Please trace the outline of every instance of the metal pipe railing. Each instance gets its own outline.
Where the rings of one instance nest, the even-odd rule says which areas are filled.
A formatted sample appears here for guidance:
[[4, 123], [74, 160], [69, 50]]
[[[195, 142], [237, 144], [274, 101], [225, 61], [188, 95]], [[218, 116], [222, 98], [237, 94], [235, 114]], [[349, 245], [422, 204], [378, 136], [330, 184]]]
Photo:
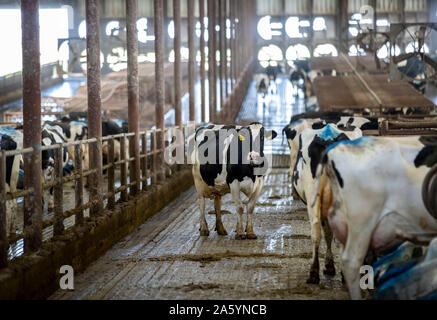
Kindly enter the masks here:
[[[135, 59], [138, 54], [135, 45], [136, 39], [133, 35], [135, 28], [136, 9], [133, 1], [126, 0], [129, 56], [129, 133], [101, 137], [101, 114], [98, 12], [99, 0], [86, 0], [88, 62], [88, 107], [89, 139], [47, 146], [33, 143], [20, 150], [0, 151], [0, 268], [8, 265], [8, 247], [23, 238], [25, 254], [41, 249], [43, 234], [47, 235], [47, 228], [53, 228], [53, 237], [65, 234], [66, 219], [74, 216], [74, 224], [82, 225], [86, 219], [102, 213], [103, 209], [114, 210], [118, 202], [125, 202], [142, 192], [147, 192], [151, 187], [163, 182], [175, 172], [182, 169], [183, 165], [166, 165], [163, 158], [165, 147], [174, 142], [168, 135], [170, 128], [164, 128], [164, 59], [163, 0], [155, 0], [156, 104], [156, 129], [139, 132], [136, 128], [137, 120], [137, 64]], [[221, 121], [233, 121], [244, 99], [245, 91], [251, 81], [254, 44], [249, 41], [239, 41], [255, 22], [250, 17], [254, 10], [254, 0], [244, 0], [244, 4], [233, 1], [220, 0], [220, 7], [215, 0], [208, 0], [208, 12], [209, 52], [208, 61], [210, 122]], [[24, 168], [24, 189], [9, 188], [6, 179], [6, 161], [8, 157], [16, 157], [28, 164]], [[231, 54], [228, 68], [226, 35], [220, 34], [220, 90], [222, 110], [217, 114], [217, 62], [216, 57], [217, 39], [216, 24], [220, 23], [222, 33], [226, 33], [226, 18], [230, 17], [231, 38], [229, 44]], [[201, 119], [206, 115], [205, 54], [204, 27], [205, 3], [200, 0], [199, 7], [201, 23], [201, 39], [200, 43], [201, 57], [200, 77], [203, 84]], [[52, 178], [43, 182], [41, 162], [43, 151], [51, 151], [54, 155], [54, 170]], [[23, 214], [23, 222], [16, 233], [8, 234], [8, 215]], [[43, 195], [52, 190], [54, 208], [52, 216], [43, 210]], [[73, 158], [74, 169], [70, 175], [63, 176], [64, 150]], [[7, 213], [8, 201], [14, 202], [24, 197], [24, 207]], [[184, 141], [193, 127], [176, 123], [181, 130]], [[38, 90], [35, 86], [28, 99], [38, 100]], [[188, 145], [184, 142], [184, 163], [188, 163]], [[227, 72], [229, 71], [231, 94], [227, 94]], [[195, 19], [190, 18], [190, 30], [194, 30]], [[26, 60], [27, 70], [37, 67]], [[175, 0], [175, 19], [179, 10], [177, 6], [179, 0]], [[40, 132], [40, 122], [36, 121], [35, 127]], [[24, 125], [30, 125], [25, 113]], [[30, 11], [35, 18], [35, 6]], [[190, 110], [191, 120], [195, 113]]]

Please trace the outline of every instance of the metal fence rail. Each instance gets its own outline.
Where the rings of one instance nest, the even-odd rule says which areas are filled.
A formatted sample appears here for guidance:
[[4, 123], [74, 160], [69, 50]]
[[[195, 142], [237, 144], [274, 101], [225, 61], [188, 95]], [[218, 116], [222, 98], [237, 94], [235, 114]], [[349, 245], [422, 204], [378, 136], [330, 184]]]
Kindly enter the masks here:
[[[170, 177], [174, 173], [183, 169], [182, 165], [167, 165], [164, 161], [163, 155], [165, 150], [157, 148], [156, 138], [161, 129], [139, 132], [140, 148], [139, 160], [141, 170], [137, 181], [133, 179], [130, 168], [135, 165], [136, 157], [129, 154], [128, 144], [134, 140], [134, 133], [129, 133], [103, 137], [101, 141], [103, 150], [106, 156], [107, 162], [103, 167], [105, 186], [102, 191], [101, 198], [94, 199], [90, 196], [88, 201], [84, 201], [84, 193], [86, 180], [96, 173], [96, 169], [90, 168], [87, 162], [91, 148], [95, 148], [98, 142], [96, 138], [69, 143], [33, 148], [0, 152], [0, 209], [1, 213], [0, 230], [0, 260], [5, 265], [7, 261], [15, 257], [7, 252], [10, 247], [22, 239], [26, 241], [27, 237], [36, 232], [42, 233], [44, 229], [53, 227], [53, 236], [63, 235], [65, 231], [64, 220], [74, 216], [75, 222], [69, 226], [83, 224], [85, 220], [84, 212], [101, 201], [106, 203], [105, 209], [113, 210], [117, 202], [115, 197], [119, 196], [118, 203], [127, 202], [133, 196], [137, 194], [135, 187], [140, 184], [142, 191], [146, 191], [157, 182], [157, 177], [161, 176], [164, 180]], [[42, 151], [53, 150], [54, 158], [54, 173], [52, 179], [43, 182], [42, 189], [47, 192], [53, 189], [53, 199], [54, 203], [53, 216], [43, 219], [41, 230], [27, 229], [23, 227], [14, 234], [7, 236], [6, 211], [7, 202], [16, 202], [20, 199], [33, 193], [33, 188], [27, 188], [20, 190], [13, 190], [7, 188], [6, 173], [6, 162], [8, 158], [29, 156], [41, 158]], [[74, 171], [69, 175], [63, 177], [63, 149], [74, 149]], [[65, 199], [64, 188], [74, 188], [74, 209], [64, 210]], [[165, 146], [173, 142], [169, 132], [179, 127], [164, 128]], [[182, 133], [185, 141], [187, 130], [194, 130], [195, 126], [183, 126]], [[119, 160], [116, 156], [116, 143], [119, 143]], [[184, 158], [186, 163], [188, 149], [184, 148]], [[117, 169], [119, 173], [119, 178], [115, 177]], [[74, 186], [66, 186], [72, 182]], [[13, 214], [19, 214], [18, 210]], [[31, 204], [35, 206], [39, 204]]]

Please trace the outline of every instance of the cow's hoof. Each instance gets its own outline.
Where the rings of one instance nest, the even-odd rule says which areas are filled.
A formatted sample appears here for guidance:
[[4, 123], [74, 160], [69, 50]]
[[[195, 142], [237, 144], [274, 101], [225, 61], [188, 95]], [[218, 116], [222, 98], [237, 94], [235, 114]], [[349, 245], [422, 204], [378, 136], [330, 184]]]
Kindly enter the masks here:
[[311, 270], [310, 275], [306, 282], [308, 284], [319, 284], [320, 282], [319, 274], [315, 272], [312, 271]]
[[244, 240], [246, 239], [246, 235], [244, 234], [236, 234], [235, 239], [238, 240]]
[[223, 236], [224, 236], [228, 235], [227, 231], [223, 228], [218, 228], [217, 231], [218, 235]]
[[203, 236], [208, 237], [209, 235], [209, 230], [200, 230], [200, 236]]
[[326, 275], [331, 276], [335, 276], [336, 272], [335, 265], [334, 267], [334, 263], [331, 259], [331, 261], [328, 261], [325, 265], [325, 270], [322, 272]]
[[256, 234], [252, 233], [247, 233], [246, 235], [246, 239], [250, 239], [252, 240], [257, 239], [257, 238]]

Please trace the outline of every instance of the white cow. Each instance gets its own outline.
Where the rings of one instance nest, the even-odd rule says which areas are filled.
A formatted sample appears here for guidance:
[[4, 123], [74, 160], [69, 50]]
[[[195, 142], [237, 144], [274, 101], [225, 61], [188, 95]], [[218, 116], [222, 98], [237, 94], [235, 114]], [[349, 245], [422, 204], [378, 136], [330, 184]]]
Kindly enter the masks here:
[[365, 137], [352, 141], [340, 142], [330, 147], [317, 172], [317, 192], [312, 202], [313, 209], [323, 219], [327, 219], [336, 238], [345, 246], [342, 255], [343, 273], [352, 299], [359, 299], [361, 295], [359, 283], [360, 279], [360, 269], [369, 248], [377, 252], [399, 238], [414, 241], [418, 239], [424, 240], [437, 233], [437, 219], [426, 210], [421, 195], [422, 183], [431, 166], [437, 161], [437, 138], [403, 137]]
[[[324, 128], [316, 130], [309, 128], [305, 129], [301, 134], [299, 138], [299, 149], [295, 166], [293, 171], [292, 182], [294, 188], [300, 198], [306, 203], [312, 199], [317, 192], [316, 185], [316, 173], [317, 167], [321, 160], [327, 147], [335, 142], [343, 140], [351, 140], [356, 139], [362, 136], [362, 131], [357, 128], [351, 131], [345, 131], [339, 130], [334, 124], [327, 124]], [[327, 252], [325, 260], [325, 274], [331, 275], [335, 275], [335, 270], [333, 256], [331, 249], [332, 237], [332, 233], [327, 224], [323, 224], [317, 211], [312, 206], [307, 206], [308, 215], [311, 226], [311, 235], [313, 250], [313, 262], [307, 283], [319, 283], [319, 266], [318, 251], [320, 243], [322, 225], [327, 245]]]

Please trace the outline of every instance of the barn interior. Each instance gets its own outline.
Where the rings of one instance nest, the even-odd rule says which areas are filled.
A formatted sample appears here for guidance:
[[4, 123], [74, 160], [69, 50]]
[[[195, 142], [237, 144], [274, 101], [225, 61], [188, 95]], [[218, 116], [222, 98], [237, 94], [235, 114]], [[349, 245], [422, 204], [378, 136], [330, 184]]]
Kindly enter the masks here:
[[[268, 300], [437, 299], [437, 0], [46, 0], [22, 1], [2, 0], [0, 8], [0, 299], [101, 300], [263, 299]], [[210, 192], [203, 211], [199, 187], [206, 177], [197, 175], [192, 151], [200, 148], [195, 133], [222, 125], [252, 128], [256, 122], [277, 133], [277, 137], [262, 144], [269, 168], [252, 208], [255, 236], [247, 230], [243, 240], [238, 231], [235, 194]], [[412, 205], [387, 205], [364, 222], [345, 216], [350, 231], [354, 227], [393, 234], [393, 241], [373, 250], [371, 238], [357, 246], [366, 255], [354, 266], [347, 255], [352, 245], [335, 232], [335, 191], [332, 187], [328, 209], [324, 207], [325, 181], [331, 181], [321, 157], [334, 153], [339, 135], [347, 136], [348, 144], [366, 150], [366, 159], [375, 150], [360, 141], [408, 144], [400, 154], [381, 146], [387, 159], [364, 171], [358, 163], [356, 173], [363, 173], [361, 189], [394, 190], [388, 195], [381, 191], [381, 201], [398, 201], [406, 191]], [[302, 137], [322, 138], [326, 128], [338, 132], [320, 152], [318, 167], [306, 168], [305, 157], [313, 158]], [[74, 289], [64, 283], [65, 265], [74, 271]], [[419, 147], [411, 169], [405, 159]], [[371, 206], [379, 197], [359, 194]], [[348, 176], [334, 170], [338, 181], [347, 183]], [[324, 226], [334, 231], [332, 247]], [[244, 206], [249, 208], [252, 197], [242, 196]], [[202, 215], [210, 228], [202, 234]], [[320, 204], [320, 212], [314, 216], [311, 209]], [[304, 184], [305, 196], [299, 193], [300, 183]], [[363, 182], [376, 176], [374, 184]], [[364, 276], [364, 286], [355, 287]]]

